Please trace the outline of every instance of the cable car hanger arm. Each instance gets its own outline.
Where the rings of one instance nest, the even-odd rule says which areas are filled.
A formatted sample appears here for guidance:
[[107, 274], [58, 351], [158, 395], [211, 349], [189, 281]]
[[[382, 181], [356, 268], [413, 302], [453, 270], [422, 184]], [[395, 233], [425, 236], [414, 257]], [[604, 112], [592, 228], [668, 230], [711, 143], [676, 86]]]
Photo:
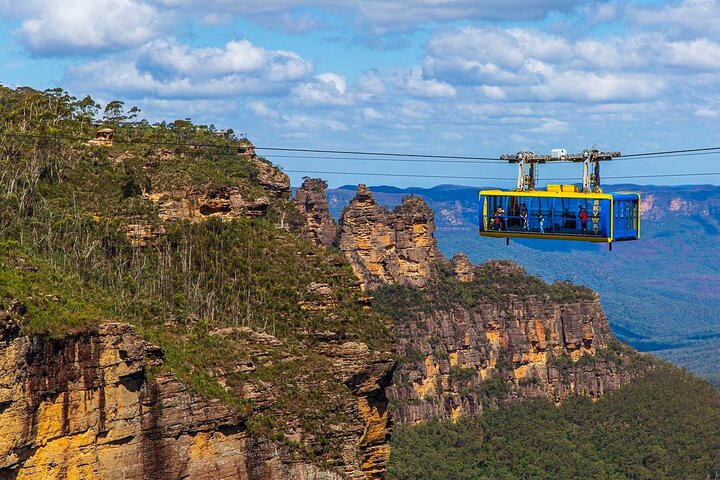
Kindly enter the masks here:
[[[502, 155], [499, 159], [518, 164], [518, 172], [517, 191], [534, 190], [536, 185], [536, 164], [554, 161], [567, 161], [577, 163], [583, 162], [582, 192], [587, 193], [594, 192], [601, 193], [599, 161], [606, 161], [621, 156], [621, 152], [615, 151], [605, 152], [594, 149], [587, 149], [579, 154], [568, 154], [564, 149], [554, 149], [550, 155], [538, 155], [531, 151], [521, 151], [514, 155]], [[594, 166], [591, 172], [591, 162]]]

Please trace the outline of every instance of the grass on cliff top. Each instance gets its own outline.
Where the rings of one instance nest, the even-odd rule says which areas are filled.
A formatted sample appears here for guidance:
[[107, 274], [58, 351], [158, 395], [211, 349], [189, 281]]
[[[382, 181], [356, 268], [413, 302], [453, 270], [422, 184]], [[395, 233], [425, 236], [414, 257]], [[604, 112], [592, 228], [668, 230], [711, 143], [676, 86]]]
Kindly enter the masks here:
[[[39, 225], [28, 221], [25, 242], [5, 237], [0, 249], [4, 282], [0, 285], [2, 295], [38, 304], [38, 310], [31, 310], [25, 332], [70, 333], [87, 324], [86, 318], [125, 320], [145, 329], [189, 327], [203, 321], [213, 329], [228, 327], [249, 327], [291, 342], [312, 341], [313, 333], [330, 331], [342, 338], [366, 342], [372, 347], [385, 348], [389, 346], [388, 326], [381, 316], [361, 308], [359, 301], [362, 295], [351, 269], [339, 253], [325, 250], [263, 220], [240, 219], [232, 221], [213, 219], [199, 223], [182, 222], [167, 224], [164, 240], [154, 247], [134, 248], [114, 223], [83, 216], [48, 217], [52, 222]], [[330, 287], [331, 297], [327, 299], [307, 289], [318, 281]], [[40, 300], [55, 297], [63, 300], [59, 302]]]
[[[166, 242], [153, 248], [140, 249], [131, 247], [124, 236], [102, 221], [85, 224], [82, 237], [75, 237], [76, 228], [68, 228], [63, 235], [53, 235], [52, 250], [43, 251], [28, 244], [6, 240], [0, 243], [0, 304], [7, 304], [6, 299], [18, 299], [28, 307], [20, 333], [49, 335], [56, 338], [87, 330], [106, 320], [133, 323], [142, 337], [164, 348], [167, 368], [195, 391], [209, 398], [218, 398], [248, 418], [247, 424], [252, 433], [283, 441], [288, 416], [301, 418], [304, 432], [319, 439], [318, 448], [304, 453], [320, 462], [331, 459], [341, 451], [331, 427], [350, 426], [354, 419], [336, 406], [348, 403], [351, 392], [344, 384], [331, 360], [312, 351], [316, 332], [334, 332], [340, 340], [364, 341], [372, 348], [388, 349], [391, 336], [383, 318], [358, 306], [360, 293], [351, 269], [336, 253], [328, 252], [262, 220], [210, 221], [197, 224], [181, 223], [167, 225]], [[213, 332], [228, 327], [249, 328], [274, 335], [278, 343], [262, 345], [237, 335], [217, 335]], [[309, 284], [322, 280], [331, 287], [334, 305], [324, 306], [325, 299], [306, 292]], [[261, 387], [261, 401], [271, 401], [255, 414], [256, 404], [239, 394], [247, 383]], [[301, 308], [301, 301], [324, 309], [313, 311]], [[235, 369], [245, 361], [253, 366], [249, 371]], [[220, 385], [215, 374], [222, 374], [226, 384]]]
[[57, 338], [63, 337], [70, 331], [82, 331], [97, 324], [104, 319], [112, 319], [114, 314], [110, 308], [106, 292], [96, 288], [88, 288], [78, 274], [65, 273], [33, 255], [14, 241], [0, 241], [0, 305], [7, 309], [6, 301], [13, 299], [21, 301], [27, 309], [26, 317], [29, 321], [21, 326], [25, 334], [42, 333]]
[[388, 478], [392, 480], [442, 480], [450, 478], [461, 480], [498, 478], [557, 479], [591, 478], [602, 479], [641, 479], [716, 478], [720, 472], [720, 393], [710, 385], [685, 371], [665, 365], [594, 403], [583, 397], [571, 398], [558, 407], [546, 400], [530, 400], [508, 403], [497, 410], [490, 410], [478, 417], [466, 417], [455, 423], [435, 421], [416, 427], [396, 427], [391, 443], [391, 455]]
[[569, 302], [595, 299], [595, 293], [586, 287], [573, 285], [567, 282], [557, 282], [550, 284], [537, 277], [529, 275], [521, 268], [509, 262], [498, 262], [479, 265], [474, 270], [474, 279], [469, 282], [460, 282], [456, 277], [449, 263], [439, 261], [434, 264], [430, 281], [424, 289], [394, 285], [386, 285], [373, 292], [373, 309], [396, 320], [412, 318], [416, 312], [430, 313], [436, 311], [448, 311], [458, 307], [473, 309], [489, 304], [507, 306], [509, 296], [546, 298], [558, 302]]

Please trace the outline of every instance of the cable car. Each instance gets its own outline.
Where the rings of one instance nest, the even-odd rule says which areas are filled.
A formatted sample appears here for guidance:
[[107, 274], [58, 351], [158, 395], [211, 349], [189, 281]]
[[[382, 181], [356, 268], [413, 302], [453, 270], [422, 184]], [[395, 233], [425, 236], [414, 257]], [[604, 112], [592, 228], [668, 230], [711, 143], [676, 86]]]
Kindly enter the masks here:
[[[509, 191], [497, 190], [484, 190], [479, 193], [479, 234], [486, 237], [505, 238], [508, 244], [510, 238], [526, 238], [554, 240], [566, 240], [607, 243], [612, 251], [612, 242], [636, 240], [640, 237], [640, 194], [632, 192], [603, 193], [600, 186], [599, 162], [620, 156], [619, 152], [606, 153], [595, 150], [586, 150], [581, 154], [568, 156], [562, 149], [560, 156], [538, 156], [531, 152], [520, 152], [514, 156], [504, 156], [500, 158], [519, 164], [518, 189]], [[582, 191], [577, 185], [548, 185], [546, 190], [535, 190], [535, 164], [558, 160], [584, 162]], [[594, 172], [590, 172], [590, 164], [595, 165]]]

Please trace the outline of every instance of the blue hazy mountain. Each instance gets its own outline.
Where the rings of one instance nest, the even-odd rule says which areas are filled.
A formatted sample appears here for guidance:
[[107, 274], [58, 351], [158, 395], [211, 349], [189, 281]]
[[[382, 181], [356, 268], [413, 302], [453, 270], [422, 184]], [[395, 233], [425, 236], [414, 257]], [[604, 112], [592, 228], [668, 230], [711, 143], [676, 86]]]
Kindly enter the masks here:
[[[442, 185], [431, 188], [400, 188], [389, 186], [371, 187], [379, 204], [393, 208], [405, 195], [420, 195], [431, 205], [435, 213], [439, 247], [448, 258], [458, 251], [464, 252], [476, 263], [491, 259], [509, 259], [524, 265], [529, 272], [548, 280], [567, 280], [588, 286], [598, 291], [613, 329], [618, 337], [642, 351], [650, 352], [709, 378], [720, 377], [720, 279], [720, 187], [707, 185], [663, 186], [607, 185], [605, 191], [639, 191], [642, 196], [641, 241], [616, 243], [612, 252], [604, 245], [575, 242], [533, 240], [513, 241], [507, 247], [503, 239], [480, 238], [477, 234], [477, 192], [485, 187]], [[327, 191], [332, 213], [337, 217], [354, 195], [355, 185]]]

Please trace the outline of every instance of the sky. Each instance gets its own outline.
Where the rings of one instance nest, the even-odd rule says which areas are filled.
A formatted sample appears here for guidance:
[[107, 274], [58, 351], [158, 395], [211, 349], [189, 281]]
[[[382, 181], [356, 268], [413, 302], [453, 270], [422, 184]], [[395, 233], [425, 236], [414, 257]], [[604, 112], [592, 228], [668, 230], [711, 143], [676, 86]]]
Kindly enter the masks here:
[[[297, 148], [492, 157], [528, 149], [546, 155], [552, 148], [618, 150], [625, 154], [720, 146], [720, 0], [641, 1], [517, 0], [238, 0], [0, 0], [0, 84], [13, 88], [26, 85], [39, 89], [61, 87], [79, 98], [89, 94], [103, 105], [115, 99], [140, 108], [150, 122], [188, 118], [245, 135], [259, 147]], [[513, 165], [378, 161], [382, 157], [332, 158], [266, 150], [259, 152], [287, 170], [296, 186], [305, 175], [324, 177], [333, 186], [361, 183], [427, 187], [443, 183], [507, 187], [516, 175]], [[626, 180], [612, 177], [720, 171], [720, 154], [610, 162], [602, 165], [606, 181], [663, 184], [720, 183], [720, 175]], [[544, 165], [539, 172], [540, 181], [581, 176], [580, 166], [573, 164]], [[343, 172], [347, 174], [314, 174], [302, 172]], [[425, 175], [433, 178], [395, 176]]]

